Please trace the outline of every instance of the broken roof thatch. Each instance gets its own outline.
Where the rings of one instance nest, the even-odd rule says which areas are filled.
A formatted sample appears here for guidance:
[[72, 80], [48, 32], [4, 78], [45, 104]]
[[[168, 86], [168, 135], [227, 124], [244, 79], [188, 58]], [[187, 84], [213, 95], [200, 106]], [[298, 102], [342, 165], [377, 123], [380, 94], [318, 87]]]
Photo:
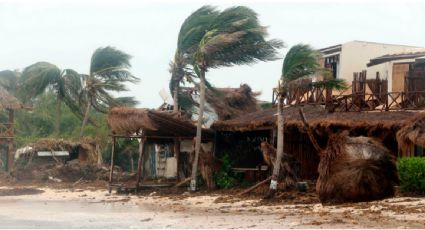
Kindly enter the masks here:
[[[137, 136], [143, 130], [144, 134], [148, 136], [169, 137], [192, 137], [196, 136], [196, 126], [189, 120], [184, 118], [180, 118], [174, 113], [167, 111], [158, 111], [150, 109], [119, 107], [115, 107], [108, 112], [107, 122], [114, 135], [123, 135], [127, 136], [136, 134]], [[211, 136], [211, 130], [203, 130], [203, 137], [207, 138]]]
[[408, 148], [410, 148], [413, 144], [418, 146], [425, 147], [425, 113], [421, 112], [416, 115], [409, 120], [397, 133], [397, 141], [399, 145], [400, 151], [401, 149], [403, 153], [406, 153]]
[[24, 108], [23, 104], [16, 98], [7, 92], [4, 88], [0, 86], [0, 111], [2, 110], [9, 109], [14, 110], [22, 108]]
[[[259, 109], [256, 97], [260, 94], [257, 92], [253, 92], [249, 85], [245, 84], [241, 84], [239, 88], [212, 88], [206, 90], [206, 102], [212, 106], [218, 116], [219, 120], [227, 120], [235, 118], [243, 114], [254, 112], [258, 111]], [[184, 88], [186, 92], [190, 94], [194, 91], [196, 91], [196, 88]], [[192, 105], [196, 104], [191, 97], [191, 104]]]
[[[415, 112], [404, 111], [386, 112], [349, 112], [329, 113], [321, 106], [308, 105], [303, 107], [304, 112], [311, 126], [315, 128], [327, 129], [330, 128], [348, 128], [352, 127], [363, 128], [368, 128], [372, 129], [377, 128], [385, 128], [391, 130], [401, 128]], [[270, 129], [276, 125], [276, 108], [266, 110], [244, 115], [232, 120], [215, 122], [212, 127], [212, 129], [223, 131], [247, 131], [265, 129]], [[283, 112], [285, 119], [285, 126], [292, 126], [303, 127], [298, 111], [300, 107], [286, 107]]]

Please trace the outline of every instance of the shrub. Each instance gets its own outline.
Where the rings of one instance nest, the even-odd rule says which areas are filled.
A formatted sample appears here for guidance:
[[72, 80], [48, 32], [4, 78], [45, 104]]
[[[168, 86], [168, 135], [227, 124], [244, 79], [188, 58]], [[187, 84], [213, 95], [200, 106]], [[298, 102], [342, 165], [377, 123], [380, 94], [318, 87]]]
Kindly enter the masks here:
[[214, 172], [213, 177], [215, 183], [218, 189], [219, 188], [225, 188], [225, 189], [234, 187], [240, 184], [241, 179], [240, 175], [236, 174], [232, 171], [232, 167], [231, 164], [228, 154], [224, 154], [222, 158], [221, 157], [222, 165], [220, 171], [216, 172]]
[[400, 158], [397, 164], [400, 180], [400, 185], [401, 191], [406, 192], [413, 192], [425, 195], [425, 157], [411, 157], [407, 158]]

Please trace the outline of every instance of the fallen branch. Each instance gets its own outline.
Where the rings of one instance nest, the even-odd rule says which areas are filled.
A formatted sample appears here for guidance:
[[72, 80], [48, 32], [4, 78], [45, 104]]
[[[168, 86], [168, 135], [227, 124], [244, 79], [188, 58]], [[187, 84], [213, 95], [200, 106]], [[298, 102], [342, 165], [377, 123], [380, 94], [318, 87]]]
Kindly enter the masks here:
[[272, 177], [273, 176], [269, 176], [268, 178], [258, 183], [243, 191], [237, 194], [237, 196], [241, 196], [246, 194], [254, 190], [260, 186], [270, 181]]
[[320, 147], [315, 138], [311, 127], [308, 123], [306, 119], [303, 111], [302, 108], [299, 108], [299, 113], [301, 117], [301, 119], [303, 123], [308, 135], [311, 142], [316, 150], [319, 154], [321, 157], [322, 155], [324, 150]]
[[74, 186], [81, 182], [83, 179], [83, 177], [80, 178], [80, 179], [75, 182], [74, 182], [72, 186]]
[[180, 182], [173, 186], [175, 187], [179, 187], [185, 184], [191, 180], [191, 177], [189, 177]]

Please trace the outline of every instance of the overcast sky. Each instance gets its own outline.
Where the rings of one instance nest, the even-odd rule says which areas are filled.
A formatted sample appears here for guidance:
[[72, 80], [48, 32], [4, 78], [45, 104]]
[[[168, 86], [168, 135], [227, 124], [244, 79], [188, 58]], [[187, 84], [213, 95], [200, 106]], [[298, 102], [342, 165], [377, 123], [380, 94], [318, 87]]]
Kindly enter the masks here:
[[[157, 107], [163, 102], [158, 93], [162, 88], [168, 89], [169, 74], [168, 65], [175, 52], [178, 32], [181, 24], [189, 14], [205, 4], [212, 4], [222, 9], [234, 5], [244, 5], [252, 8], [257, 12], [263, 25], [269, 26], [270, 38], [282, 39], [288, 47], [298, 43], [308, 43], [317, 49], [354, 40], [359, 40], [419, 46], [425, 47], [425, 3], [415, 2], [388, 2], [384, 1], [374, 2], [366, 1], [343, 3], [332, 1], [295, 2], [283, 1], [246, 1], [227, 3], [223, 1], [136, 1], [124, 0], [108, 1], [104, 0], [66, 1], [46, 1], [0, 0], [0, 70], [11, 69], [20, 69], [39, 61], [48, 61], [62, 68], [71, 68], [83, 73], [87, 73], [92, 52], [98, 47], [111, 45], [132, 55], [132, 73], [142, 79], [139, 84], [130, 86], [131, 91], [122, 95], [133, 95], [140, 102], [139, 107]], [[255, 64], [251, 66], [232, 67], [210, 70], [206, 77], [217, 87], [237, 87], [242, 83], [247, 83], [256, 91], [262, 91], [260, 99], [271, 100], [271, 90], [280, 76], [282, 61]], [[288, 49], [281, 50], [282, 57]]]

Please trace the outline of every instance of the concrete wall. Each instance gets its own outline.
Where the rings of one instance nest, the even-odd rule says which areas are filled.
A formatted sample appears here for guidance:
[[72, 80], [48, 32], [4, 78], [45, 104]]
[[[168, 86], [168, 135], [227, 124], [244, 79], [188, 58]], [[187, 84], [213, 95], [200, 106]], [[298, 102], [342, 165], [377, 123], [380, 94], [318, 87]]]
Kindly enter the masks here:
[[[368, 42], [354, 41], [343, 44], [340, 56], [340, 70], [338, 78], [345, 79], [350, 86], [353, 76], [353, 72], [359, 72], [367, 69], [367, 64], [371, 59], [388, 54], [406, 52], [415, 48], [411, 46], [393, 45], [376, 43]], [[389, 70], [391, 68], [385, 68]]]

